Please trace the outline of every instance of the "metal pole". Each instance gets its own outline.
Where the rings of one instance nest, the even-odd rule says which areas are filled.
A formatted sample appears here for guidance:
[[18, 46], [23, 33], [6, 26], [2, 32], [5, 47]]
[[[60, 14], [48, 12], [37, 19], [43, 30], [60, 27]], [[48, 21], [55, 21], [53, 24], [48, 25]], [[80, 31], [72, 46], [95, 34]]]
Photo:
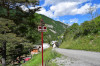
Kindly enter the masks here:
[[42, 50], [42, 66], [43, 66], [43, 20], [42, 18], [40, 22], [41, 26], [41, 38]]
[[42, 48], [42, 66], [43, 66], [43, 32], [41, 32], [41, 36]]

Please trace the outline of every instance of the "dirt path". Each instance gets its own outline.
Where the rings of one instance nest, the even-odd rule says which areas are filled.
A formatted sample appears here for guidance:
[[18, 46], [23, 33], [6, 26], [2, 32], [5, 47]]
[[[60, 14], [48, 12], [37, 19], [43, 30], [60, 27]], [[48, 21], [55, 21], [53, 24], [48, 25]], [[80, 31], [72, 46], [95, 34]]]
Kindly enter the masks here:
[[58, 65], [61, 66], [61, 65], [64, 66], [100, 66], [100, 52], [93, 52], [87, 51], [77, 50], [73, 50], [65, 49], [55, 48], [55, 52], [56, 51], [61, 54], [67, 57], [68, 58], [62, 58], [64, 59], [61, 58], [57, 59], [56, 57], [56, 62], [62, 63]]

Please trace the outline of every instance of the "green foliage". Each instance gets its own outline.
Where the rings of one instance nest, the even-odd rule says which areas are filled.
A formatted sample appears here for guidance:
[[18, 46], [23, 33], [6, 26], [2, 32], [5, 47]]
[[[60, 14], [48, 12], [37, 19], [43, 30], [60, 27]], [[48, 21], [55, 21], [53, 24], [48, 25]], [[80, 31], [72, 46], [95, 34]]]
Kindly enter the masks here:
[[[39, 23], [39, 21], [41, 17], [42, 16], [40, 16], [37, 14], [34, 13], [38, 10], [39, 10], [40, 7], [32, 10], [29, 9], [29, 12], [25, 12], [21, 10], [23, 9], [18, 8], [21, 6], [15, 6], [16, 3], [22, 3], [22, 2], [24, 3], [19, 5], [21, 5], [25, 4], [26, 7], [30, 5], [30, 3], [34, 5], [34, 6], [38, 4], [39, 3], [35, 0], [0, 0], [0, 17], [3, 17], [1, 18], [0, 19], [0, 48], [2, 48], [2, 44], [5, 40], [7, 44], [6, 46], [7, 48], [6, 53], [7, 51], [7, 64], [10, 64], [11, 62], [16, 60], [16, 58], [24, 54], [28, 54], [29, 53], [31, 48], [33, 48], [33, 43], [35, 43], [39, 41], [40, 37], [38, 30], [37, 32], [37, 27]], [[4, 18], [8, 18], [9, 19], [4, 19]], [[10, 6], [14, 5], [13, 6], [13, 7]], [[1, 55], [0, 57], [1, 59]]]
[[67, 29], [65, 33], [66, 36], [67, 34], [68, 33], [72, 33], [75, 38], [79, 37], [80, 36], [84, 36], [85, 35], [98, 33], [100, 30], [100, 23], [99, 25], [100, 21], [100, 16], [91, 21], [86, 21], [79, 26], [79, 25], [75, 23], [71, 26], [68, 28]]
[[[16, 11], [15, 10], [11, 10], [11, 12], [13, 12], [11, 15], [13, 16], [10, 16], [12, 20], [4, 19], [5, 18], [0, 18], [0, 34], [1, 32], [0, 37], [0, 42], [1, 42], [0, 45], [2, 48], [2, 44], [1, 40], [2, 41], [6, 40], [7, 42], [7, 62], [11, 62], [11, 61], [16, 60], [17, 57], [22, 55], [24, 54], [28, 54], [30, 49], [34, 46], [31, 46], [34, 44], [30, 43], [30, 41], [34, 43], [38, 42], [40, 39], [40, 35], [38, 34], [41, 34], [37, 31], [38, 23], [39, 25], [39, 21], [41, 17], [42, 16], [40, 16], [37, 14], [35, 14], [30, 16], [26, 15], [28, 16], [26, 18], [22, 16], [26, 14], [21, 13], [23, 12], [18, 11], [18, 13], [16, 17], [17, 18], [13, 18], [15, 17], [15, 12], [12, 11]], [[6, 32], [6, 34], [1, 34], [5, 32]], [[18, 18], [18, 14], [20, 14], [20, 15]], [[25, 39], [27, 38], [28, 40]], [[12, 54], [12, 58], [11, 56]], [[21, 37], [18, 37], [19, 36]], [[17, 47], [19, 48], [16, 48]], [[11, 48], [13, 49], [10, 49]], [[9, 58], [9, 61], [8, 60]]]
[[16, 28], [15, 34], [16, 33], [27, 38], [28, 39], [32, 42], [34, 43], [37, 42], [40, 38], [40, 33], [38, 32], [37, 27], [38, 27], [41, 16], [37, 15], [39, 14], [35, 14], [26, 18], [22, 18], [24, 19], [22, 21], [25, 23], [20, 23]]
[[86, 21], [80, 25], [79, 25], [75, 23], [71, 26], [70, 26], [67, 28], [65, 34], [64, 32], [64, 37], [62, 45], [59, 47], [63, 48], [76, 49], [86, 50], [95, 51], [99, 51], [100, 53], [100, 47], [98, 47], [100, 44], [100, 42], [97, 40], [100, 40], [99, 35], [100, 37], [100, 32], [99, 34], [100, 30], [100, 16], [98, 17], [97, 17], [91, 21]]
[[7, 13], [6, 9], [5, 9], [2, 7], [0, 7], [0, 17], [4, 16], [3, 17], [8, 15], [5, 13]]
[[65, 41], [61, 44], [60, 48], [71, 49], [85, 50], [89, 51], [93, 51], [100, 52], [100, 36], [99, 38], [100, 35], [86, 35], [88, 36], [78, 37], [79, 38], [72, 40], [74, 39], [70, 37], [68, 40], [67, 36], [65, 40], [67, 41]]
[[5, 40], [7, 42], [6, 49], [7, 55], [6, 53], [7, 57], [7, 62], [6, 60], [7, 64], [12, 63], [10, 62], [16, 60], [17, 57], [23, 55], [24, 54], [28, 54], [29, 53], [29, 49], [33, 48], [32, 47], [32, 43], [28, 43], [30, 42], [23, 37], [19, 37], [15, 34], [11, 32], [14, 32], [12, 30], [15, 28], [16, 24], [11, 20], [6, 19], [2, 18], [0, 18], [0, 46], [2, 49], [2, 45]]
[[[40, 35], [38, 34], [40, 34], [37, 30], [37, 28], [40, 22], [41, 17], [42, 16], [35, 13], [35, 14], [30, 13], [22, 12], [18, 10], [13, 10], [15, 9], [11, 10], [10, 11], [10, 16], [9, 16], [11, 20], [13, 20], [16, 25], [13, 29], [12, 27], [12, 32], [17, 34], [19, 36], [25, 37], [30, 40], [30, 41], [34, 43], [38, 42], [39, 41], [36, 41], [40, 39]], [[5, 12], [1, 11], [0, 15], [3, 17], [2, 14], [2, 12], [4, 16]], [[4, 9], [3, 7], [2, 9]]]

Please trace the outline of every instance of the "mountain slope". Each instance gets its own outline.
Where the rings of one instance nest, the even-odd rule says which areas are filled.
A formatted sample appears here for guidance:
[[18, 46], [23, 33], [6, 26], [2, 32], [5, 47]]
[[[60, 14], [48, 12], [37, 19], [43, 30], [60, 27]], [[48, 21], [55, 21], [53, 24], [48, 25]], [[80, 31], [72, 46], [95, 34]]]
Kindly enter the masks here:
[[44, 36], [44, 41], [46, 41], [50, 40], [48, 41], [53, 40], [57, 40], [59, 38], [57, 37], [64, 33], [67, 27], [67, 25], [61, 22], [52, 20], [52, 19], [43, 15], [41, 15], [42, 18], [46, 24], [47, 28], [47, 32], [44, 33], [45, 37]]

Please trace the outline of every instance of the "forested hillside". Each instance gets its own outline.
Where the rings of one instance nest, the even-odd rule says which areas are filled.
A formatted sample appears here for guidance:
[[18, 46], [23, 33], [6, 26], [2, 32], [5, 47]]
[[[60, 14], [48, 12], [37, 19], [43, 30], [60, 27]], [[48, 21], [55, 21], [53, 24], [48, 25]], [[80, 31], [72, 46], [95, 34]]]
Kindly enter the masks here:
[[90, 20], [92, 21], [86, 21], [80, 25], [79, 25], [76, 23], [75, 23], [71, 26], [67, 28], [65, 33], [64, 36], [66, 37], [64, 37], [62, 45], [60, 46], [61, 48], [72, 49], [78, 49], [85, 50], [96, 51], [100, 52], [100, 16], [96, 17], [97, 18]]
[[41, 17], [44, 21], [47, 27], [47, 32], [44, 33], [44, 41], [49, 41], [47, 42], [54, 40], [58, 40], [58, 36], [59, 36], [65, 32], [65, 31], [68, 26], [68, 25], [65, 24], [61, 22], [52, 20], [52, 19], [43, 15], [41, 15]]

